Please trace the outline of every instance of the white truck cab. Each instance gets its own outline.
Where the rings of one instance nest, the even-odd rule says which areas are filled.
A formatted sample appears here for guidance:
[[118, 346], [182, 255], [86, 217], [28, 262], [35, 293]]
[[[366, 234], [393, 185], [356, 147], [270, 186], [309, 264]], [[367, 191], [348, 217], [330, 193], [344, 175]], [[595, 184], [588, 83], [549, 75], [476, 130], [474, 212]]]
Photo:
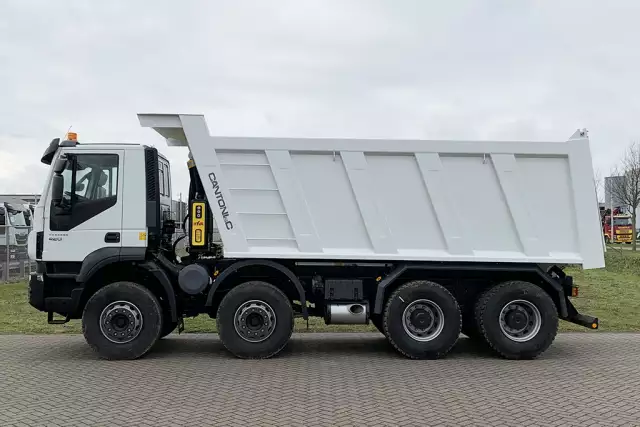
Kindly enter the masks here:
[[[80, 144], [72, 133], [65, 141], [52, 140], [41, 161], [51, 166], [33, 221], [34, 230], [29, 237], [29, 254], [37, 263], [37, 273], [30, 278], [30, 305], [47, 313], [51, 324], [82, 318], [84, 337], [102, 358], [133, 359], [144, 355], [158, 339], [178, 328], [183, 318], [204, 314], [216, 319], [220, 338], [228, 351], [241, 358], [268, 358], [281, 352], [293, 332], [293, 315], [322, 317], [327, 324], [373, 324], [400, 353], [412, 358], [442, 358], [454, 345], [461, 331], [473, 339], [486, 342], [500, 356], [516, 359], [536, 357], [552, 344], [560, 318], [596, 330], [599, 319], [578, 313], [570, 299], [578, 290], [561, 267], [570, 263], [594, 269], [605, 265], [587, 133], [579, 130], [565, 142], [433, 141], [223, 137], [210, 136], [203, 116], [175, 114], [141, 114], [140, 125], [154, 129], [173, 147], [184, 147], [190, 177], [186, 256], [176, 256], [175, 226], [170, 214], [171, 199], [170, 166], [155, 148], [132, 144]], [[547, 215], [550, 200], [556, 213]]]
[[31, 212], [22, 205], [19, 200], [9, 199], [0, 199], [0, 279], [8, 279], [13, 270], [20, 271], [20, 264], [28, 259], [27, 246], [28, 236], [31, 217]]
[[[34, 212], [34, 228], [30, 238], [30, 257], [46, 262], [75, 262], [84, 260], [88, 256], [110, 256], [137, 253], [144, 255], [149, 241], [155, 245], [160, 237], [158, 230], [163, 218], [170, 219], [170, 175], [169, 162], [153, 148], [132, 144], [101, 144], [81, 145], [73, 137], [61, 143], [55, 139], [43, 157], [43, 161], [52, 163], [43, 195]], [[147, 215], [146, 204], [140, 205], [145, 199], [152, 207]]]
[[0, 246], [22, 246], [26, 248], [27, 242], [27, 231], [29, 224], [26, 222], [30, 220], [29, 212], [25, 212], [24, 207], [14, 201], [4, 201], [0, 199], [0, 226], [7, 230], [8, 233], [0, 234]]

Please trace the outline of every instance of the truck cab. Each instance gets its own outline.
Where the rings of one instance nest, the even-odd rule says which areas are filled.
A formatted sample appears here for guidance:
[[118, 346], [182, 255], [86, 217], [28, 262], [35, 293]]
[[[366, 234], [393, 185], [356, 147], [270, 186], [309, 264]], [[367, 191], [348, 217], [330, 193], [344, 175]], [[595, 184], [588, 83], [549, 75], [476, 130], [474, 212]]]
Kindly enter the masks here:
[[31, 215], [24, 207], [14, 202], [0, 201], [0, 224], [9, 232], [0, 235], [0, 246], [4, 246], [9, 245], [14, 246], [18, 246], [26, 248], [28, 231]]
[[632, 243], [634, 234], [632, 219], [632, 215], [624, 213], [618, 208], [613, 210], [613, 215], [608, 211], [602, 218], [602, 227], [604, 239], [606, 243], [624, 243], [628, 244]]
[[[30, 258], [49, 264], [49, 269], [70, 269], [62, 263], [80, 263], [88, 257], [117, 256], [124, 254], [138, 254], [143, 257], [148, 243], [159, 244], [162, 216], [170, 216], [170, 195], [169, 162], [153, 148], [132, 144], [78, 144], [75, 135], [64, 141], [54, 140], [43, 156], [42, 161], [53, 163], [42, 197], [33, 214], [34, 229], [30, 237]], [[124, 175], [127, 179], [125, 186]]]
[[20, 263], [24, 261], [28, 258], [27, 247], [28, 235], [31, 216], [29, 210], [14, 200], [0, 200], [0, 263], [6, 266], [6, 270], [0, 267], [0, 279], [6, 273], [20, 269]]

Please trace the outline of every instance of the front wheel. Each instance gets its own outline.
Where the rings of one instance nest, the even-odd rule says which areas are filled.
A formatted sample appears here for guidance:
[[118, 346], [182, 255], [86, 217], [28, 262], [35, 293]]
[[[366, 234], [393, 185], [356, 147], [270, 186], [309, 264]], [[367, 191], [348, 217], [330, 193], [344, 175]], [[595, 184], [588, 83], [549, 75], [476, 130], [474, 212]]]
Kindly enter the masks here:
[[229, 291], [222, 300], [218, 309], [216, 317], [217, 325], [220, 338], [226, 349], [236, 356], [242, 358], [262, 359], [274, 356], [280, 352], [286, 345], [292, 334], [294, 325], [293, 310], [290, 302], [286, 295], [278, 288], [268, 283], [259, 281], [251, 281], [239, 285]]
[[544, 352], [551, 344], [556, 336], [558, 325], [558, 314], [555, 304], [549, 295], [541, 288], [531, 283], [519, 281], [513, 281], [501, 284], [487, 290], [476, 303], [475, 314], [479, 331], [493, 350], [500, 355], [509, 359], [532, 359]]
[[456, 300], [447, 289], [436, 283], [425, 281], [412, 281], [401, 286], [392, 294], [387, 302], [383, 320], [383, 326], [385, 334], [392, 345], [402, 354], [412, 359], [434, 359], [442, 357], [448, 353], [457, 341], [461, 328], [461, 312]]
[[96, 292], [88, 301], [84, 309], [82, 319], [82, 327], [84, 336], [88, 344], [104, 359], [136, 359], [147, 353], [158, 339], [162, 328], [162, 309], [157, 299], [150, 290], [138, 284], [130, 282], [116, 282], [105, 286]]

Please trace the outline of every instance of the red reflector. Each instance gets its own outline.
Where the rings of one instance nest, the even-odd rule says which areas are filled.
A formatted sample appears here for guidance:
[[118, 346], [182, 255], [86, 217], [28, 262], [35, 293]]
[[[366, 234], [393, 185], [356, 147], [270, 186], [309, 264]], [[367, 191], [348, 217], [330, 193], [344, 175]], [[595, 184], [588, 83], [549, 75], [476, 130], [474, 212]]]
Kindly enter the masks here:
[[578, 287], [574, 286], [573, 288], [572, 286], [572, 297], [578, 297], [579, 293]]

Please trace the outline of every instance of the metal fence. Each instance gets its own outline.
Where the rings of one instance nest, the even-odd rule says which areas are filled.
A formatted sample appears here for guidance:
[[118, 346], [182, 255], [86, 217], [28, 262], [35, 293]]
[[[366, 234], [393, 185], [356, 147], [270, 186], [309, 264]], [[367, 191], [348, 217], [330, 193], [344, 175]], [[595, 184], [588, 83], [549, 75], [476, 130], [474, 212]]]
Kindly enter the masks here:
[[0, 225], [0, 283], [23, 281], [27, 280], [32, 271], [35, 271], [36, 263], [29, 260], [27, 246], [28, 235], [32, 227], [26, 226]]

